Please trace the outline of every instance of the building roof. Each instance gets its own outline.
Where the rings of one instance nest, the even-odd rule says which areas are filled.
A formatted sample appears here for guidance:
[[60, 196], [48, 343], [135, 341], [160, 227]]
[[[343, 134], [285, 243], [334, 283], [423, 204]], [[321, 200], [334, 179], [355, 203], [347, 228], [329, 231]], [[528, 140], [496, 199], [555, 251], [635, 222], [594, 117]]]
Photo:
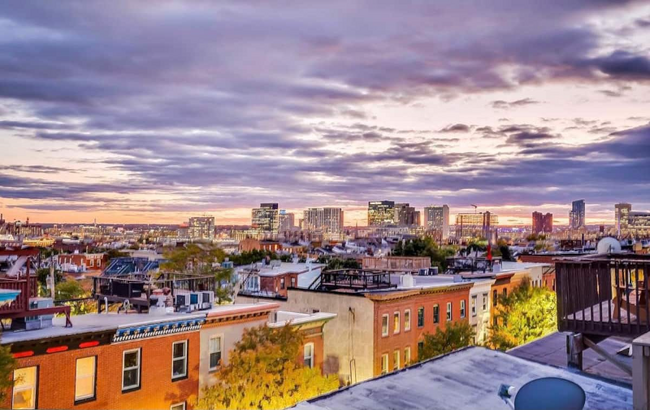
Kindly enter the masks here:
[[[554, 332], [546, 336], [515, 348], [511, 349], [507, 353], [514, 356], [544, 364], [560, 367], [567, 367], [566, 338], [569, 332]], [[592, 349], [588, 349], [583, 352], [583, 371], [587, 373], [625, 383], [632, 384], [632, 377], [610, 362], [605, 360]], [[598, 343], [598, 346], [617, 358], [620, 361], [632, 368], [632, 357], [617, 354], [620, 350], [624, 349], [631, 344], [631, 339], [627, 339], [616, 337], [610, 337]]]
[[373, 379], [299, 404], [295, 409], [302, 410], [341, 409], [425, 409], [429, 410], [442, 409], [506, 409], [510, 408], [498, 397], [497, 393], [501, 384], [511, 385], [518, 389], [531, 380], [546, 377], [559, 377], [573, 381], [584, 389], [587, 399], [584, 409], [620, 409], [632, 409], [632, 390], [604, 380], [518, 358], [499, 351], [495, 351], [480, 347], [469, 347], [410, 367], [397, 372]]
[[276, 303], [243, 304], [218, 306], [208, 310], [191, 313], [173, 313], [160, 315], [145, 313], [132, 313], [126, 314], [108, 313], [79, 315], [71, 317], [73, 327], [65, 328], [65, 317], [55, 317], [52, 321], [53, 326], [40, 329], [15, 331], [4, 331], [0, 340], [2, 345], [33, 340], [41, 340], [58, 337], [116, 330], [122, 328], [149, 325], [157, 323], [173, 321], [201, 319], [224, 316], [231, 314], [238, 314], [246, 312], [256, 312], [264, 310], [272, 310], [278, 307]]
[[310, 323], [328, 321], [338, 316], [334, 313], [321, 312], [311, 313], [313, 314], [283, 311], [277, 311], [276, 321], [268, 324], [269, 327], [281, 327], [288, 324], [293, 325], [302, 325]]

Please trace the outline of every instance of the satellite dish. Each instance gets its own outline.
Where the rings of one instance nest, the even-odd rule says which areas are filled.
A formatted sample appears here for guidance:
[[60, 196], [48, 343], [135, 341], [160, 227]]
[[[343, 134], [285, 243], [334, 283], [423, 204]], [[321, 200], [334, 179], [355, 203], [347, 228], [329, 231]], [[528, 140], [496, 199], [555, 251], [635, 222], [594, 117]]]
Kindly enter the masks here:
[[586, 400], [586, 396], [584, 390], [577, 384], [571, 381], [565, 379], [554, 377], [535, 379], [529, 382], [519, 389], [516, 395], [514, 404], [515, 410], [582, 410]]

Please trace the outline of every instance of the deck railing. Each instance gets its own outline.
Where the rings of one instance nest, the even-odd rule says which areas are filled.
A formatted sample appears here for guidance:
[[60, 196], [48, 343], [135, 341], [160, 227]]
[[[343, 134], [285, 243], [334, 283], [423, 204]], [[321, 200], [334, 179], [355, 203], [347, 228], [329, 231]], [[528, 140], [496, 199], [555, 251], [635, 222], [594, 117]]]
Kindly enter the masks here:
[[650, 307], [649, 280], [646, 272], [650, 272], [650, 258], [635, 258], [619, 255], [599, 258], [575, 258], [556, 261], [556, 285], [558, 330], [601, 335], [638, 335], [650, 331]]
[[353, 269], [346, 269], [342, 270], [323, 271], [320, 276], [319, 289], [326, 289], [342, 288], [359, 290], [388, 288], [396, 286], [391, 284], [391, 273], [383, 271], [373, 271]]
[[29, 298], [37, 296], [37, 279], [34, 275], [27, 278], [24, 277], [20, 279], [0, 278], [0, 289], [17, 290], [21, 291], [14, 301], [4, 306], [0, 307], [0, 314], [6, 314], [22, 312], [29, 310]]

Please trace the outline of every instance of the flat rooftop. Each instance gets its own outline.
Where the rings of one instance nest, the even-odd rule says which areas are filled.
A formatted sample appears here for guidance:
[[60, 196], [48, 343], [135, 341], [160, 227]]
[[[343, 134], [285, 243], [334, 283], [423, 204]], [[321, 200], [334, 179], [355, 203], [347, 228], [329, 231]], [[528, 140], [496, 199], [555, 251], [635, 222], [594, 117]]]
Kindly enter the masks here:
[[33, 340], [39, 340], [70, 335], [108, 331], [126, 327], [130, 327], [172, 321], [203, 319], [207, 317], [219, 316], [243, 312], [248, 310], [255, 311], [278, 308], [278, 304], [261, 302], [254, 304], [244, 304], [216, 306], [211, 309], [189, 313], [172, 313], [160, 315], [145, 313], [107, 313], [94, 313], [82, 315], [71, 316], [73, 327], [65, 328], [65, 317], [57, 317], [53, 318], [51, 327], [41, 329], [13, 331], [6, 330], [1, 333], [0, 344], [8, 344]]
[[[569, 332], [555, 332], [544, 337], [512, 349], [507, 352], [507, 354], [544, 364], [560, 367], [567, 367], [566, 338]], [[583, 372], [629, 384], [631, 385], [632, 381], [632, 377], [610, 362], [603, 358], [591, 349], [588, 349], [583, 352]], [[616, 337], [610, 337], [597, 344], [607, 352], [613, 355], [620, 361], [632, 367], [632, 357], [617, 354], [617, 352], [625, 348], [631, 344], [631, 339], [627, 339]]]
[[516, 391], [529, 381], [544, 377], [559, 377], [573, 381], [584, 389], [587, 399], [584, 409], [593, 410], [632, 409], [632, 390], [605, 380], [526, 360], [501, 352], [479, 347], [469, 347], [410, 367], [397, 372], [376, 378], [299, 404], [295, 409], [302, 410], [341, 409], [361, 410], [374, 409], [499, 409], [508, 410], [509, 408], [497, 395], [500, 384], [515, 386]]

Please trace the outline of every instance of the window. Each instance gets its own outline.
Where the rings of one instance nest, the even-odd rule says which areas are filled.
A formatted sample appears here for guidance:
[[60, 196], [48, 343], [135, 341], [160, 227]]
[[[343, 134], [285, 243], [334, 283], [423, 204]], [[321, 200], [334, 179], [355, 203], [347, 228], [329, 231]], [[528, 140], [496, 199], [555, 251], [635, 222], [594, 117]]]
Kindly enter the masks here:
[[384, 337], [388, 336], [389, 331], [388, 329], [389, 325], [388, 320], [388, 314], [384, 314], [383, 316], [382, 314], [382, 337]]
[[410, 316], [411, 312], [410, 309], [406, 309], [404, 313], [404, 329], [405, 331], [409, 331], [411, 327], [411, 323]]
[[14, 370], [14, 382], [12, 398], [12, 409], [35, 409], [36, 407], [37, 384], [38, 370], [37, 366], [33, 366]]
[[471, 310], [472, 316], [476, 316], [477, 312], [477, 295], [473, 295], [471, 301]]
[[177, 342], [172, 343], [172, 380], [182, 378], [187, 376], [187, 340], [183, 341]]
[[76, 360], [75, 387], [75, 402], [91, 399], [94, 399], [95, 395], [96, 361], [96, 356], [92, 356], [88, 357], [80, 358]]
[[314, 344], [312, 343], [307, 343], [306, 345], [305, 343], [303, 350], [304, 360], [304, 364], [306, 367], [313, 368], [314, 362]]
[[424, 325], [424, 307], [419, 307], [418, 310], [418, 318], [417, 316], [418, 323], [418, 327], [423, 327]]
[[292, 289], [293, 288], [297, 287], [296, 286], [296, 279], [295, 277], [291, 277], [290, 281]]
[[410, 365], [411, 361], [411, 350], [410, 346], [404, 349], [404, 365], [406, 366]]
[[394, 365], [393, 366], [393, 371], [399, 370], [400, 366], [400, 350], [395, 350], [393, 356]]
[[497, 290], [493, 290], [493, 305], [495, 308], [498, 304], [498, 295]]
[[401, 328], [400, 317], [400, 312], [394, 312], [394, 332], [392, 333], [396, 334], [400, 333]]
[[122, 390], [124, 391], [140, 388], [140, 364], [141, 360], [140, 355], [140, 349], [135, 349], [133, 350], [124, 351], [123, 356], [123, 369]]
[[507, 288], [504, 288], [502, 294], [503, 292], [503, 297], [506, 298], [507, 296]]
[[419, 341], [418, 344], [418, 357], [421, 357], [422, 355], [422, 351], [424, 347], [424, 343], [423, 341]]
[[209, 340], [209, 370], [212, 371], [216, 370], [221, 364], [222, 356], [222, 336], [212, 336]]
[[482, 298], [482, 309], [483, 311], [487, 310], [488, 300], [489, 293], [483, 293]]
[[436, 303], [433, 307], [433, 322], [434, 324], [439, 323], [439, 305], [437, 304]]
[[[461, 300], [460, 303], [460, 316], [461, 318], [465, 318], [466, 314], [466, 302], [465, 300]], [[450, 318], [447, 319], [450, 320]]]
[[382, 355], [381, 368], [381, 373], [382, 375], [388, 373], [388, 365], [389, 359], [388, 354], [384, 354]]
[[180, 403], [174, 404], [171, 406], [170, 405], [170, 410], [186, 410], [186, 403], [184, 402]]
[[280, 281], [280, 287], [281, 289], [285, 289], [285, 278], [281, 278]]
[[448, 302], [447, 305], [446, 319], [447, 321], [451, 321], [452, 319], [452, 302]]

